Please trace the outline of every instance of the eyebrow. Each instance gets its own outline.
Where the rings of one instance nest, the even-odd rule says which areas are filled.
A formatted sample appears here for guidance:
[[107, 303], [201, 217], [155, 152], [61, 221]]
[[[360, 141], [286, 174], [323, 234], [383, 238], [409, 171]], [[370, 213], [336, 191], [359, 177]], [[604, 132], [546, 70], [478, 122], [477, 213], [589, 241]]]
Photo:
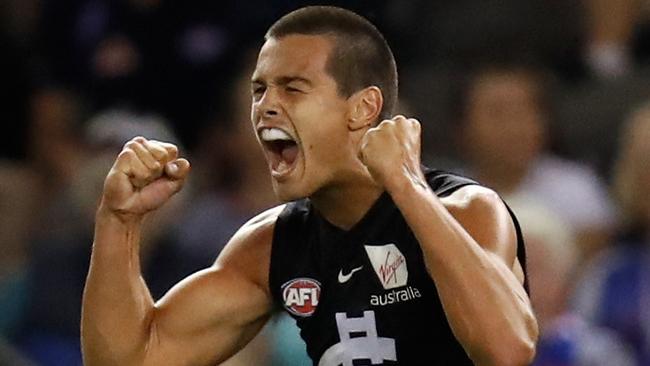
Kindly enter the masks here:
[[[297, 76], [284, 76], [276, 79], [277, 84], [281, 85], [285, 85], [289, 84], [293, 82], [298, 82], [303, 83], [311, 87], [313, 84], [310, 80], [303, 77]], [[258, 84], [262, 85], [267, 84], [260, 78], [255, 78], [251, 80], [251, 84]]]

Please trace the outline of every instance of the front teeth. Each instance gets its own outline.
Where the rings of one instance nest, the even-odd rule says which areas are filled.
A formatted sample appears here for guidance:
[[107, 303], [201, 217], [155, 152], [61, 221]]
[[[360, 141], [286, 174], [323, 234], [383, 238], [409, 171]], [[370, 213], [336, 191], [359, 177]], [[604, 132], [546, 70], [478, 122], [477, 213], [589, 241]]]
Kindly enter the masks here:
[[282, 130], [277, 128], [269, 128], [267, 129], [263, 129], [261, 132], [260, 136], [263, 141], [267, 141], [267, 142], [271, 141], [280, 140], [289, 141], [293, 141], [293, 139], [289, 134]]

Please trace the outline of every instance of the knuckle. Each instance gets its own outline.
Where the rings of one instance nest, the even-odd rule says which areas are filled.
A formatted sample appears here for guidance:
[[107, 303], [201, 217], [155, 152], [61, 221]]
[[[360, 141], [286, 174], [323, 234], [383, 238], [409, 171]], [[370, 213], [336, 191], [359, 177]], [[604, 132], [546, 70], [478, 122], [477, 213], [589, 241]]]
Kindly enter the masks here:
[[157, 151], [166, 151], [164, 144], [160, 142], [155, 142], [149, 141], [148, 146], [152, 149], [156, 150]]
[[159, 146], [157, 146], [151, 151], [160, 159], [165, 158], [168, 154], [167, 150]]
[[125, 147], [118, 155], [118, 159], [122, 160], [125, 159], [131, 159], [135, 153], [134, 152], [131, 148], [127, 147]]
[[163, 143], [161, 142], [159, 146], [162, 152], [163, 150], [165, 154], [174, 156], [178, 154], [178, 148], [176, 145], [169, 143]]
[[372, 138], [376, 137], [380, 132], [381, 130], [378, 128], [373, 128], [369, 130], [368, 130], [366, 134], [365, 135], [365, 141], [367, 141]]
[[395, 126], [395, 121], [393, 120], [385, 120], [381, 122], [378, 127], [379, 129], [384, 128], [384, 129], [389, 128]]
[[133, 140], [129, 140], [125, 145], [125, 148], [132, 149], [136, 149], [139, 144], [139, 142], [134, 139], [131, 139]]
[[149, 153], [155, 158], [153, 159], [159, 159], [163, 157], [166, 153], [166, 151], [157, 146], [153, 145], [146, 145], [146, 148]]

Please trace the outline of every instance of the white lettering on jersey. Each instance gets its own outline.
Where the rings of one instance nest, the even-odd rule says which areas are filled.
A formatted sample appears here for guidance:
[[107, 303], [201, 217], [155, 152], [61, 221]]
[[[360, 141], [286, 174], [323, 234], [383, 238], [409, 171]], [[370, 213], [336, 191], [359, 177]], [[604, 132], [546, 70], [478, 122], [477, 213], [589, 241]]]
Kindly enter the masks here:
[[370, 304], [373, 306], [383, 306], [390, 305], [396, 303], [409, 301], [417, 298], [421, 298], [422, 296], [420, 292], [416, 287], [409, 286], [405, 288], [400, 290], [394, 290], [381, 294], [372, 294], [370, 297]]
[[373, 267], [380, 281], [385, 289], [390, 289], [407, 285], [408, 278], [408, 272], [405, 258], [395, 244], [386, 244], [388, 245], [378, 246], [366, 245], [364, 246]]
[[298, 278], [285, 283], [282, 287], [282, 291], [285, 309], [295, 315], [303, 317], [311, 316], [315, 311], [319, 303], [321, 287], [319, 281], [309, 278]]
[[294, 305], [300, 306], [304, 306], [307, 302], [311, 301], [311, 305], [316, 306], [318, 305], [318, 293], [316, 288], [290, 288], [287, 292], [287, 297], [285, 305], [290, 307]]
[[[397, 361], [395, 344], [395, 340], [391, 338], [378, 337], [374, 311], [364, 311], [363, 317], [350, 318], [344, 313], [336, 313], [336, 320], [340, 341], [326, 350], [320, 360], [317, 366], [353, 366], [353, 360], [364, 360], [369, 359], [373, 365], [377, 365], [381, 364], [385, 361]], [[359, 337], [351, 338], [352, 333], [363, 333], [366, 335]]]

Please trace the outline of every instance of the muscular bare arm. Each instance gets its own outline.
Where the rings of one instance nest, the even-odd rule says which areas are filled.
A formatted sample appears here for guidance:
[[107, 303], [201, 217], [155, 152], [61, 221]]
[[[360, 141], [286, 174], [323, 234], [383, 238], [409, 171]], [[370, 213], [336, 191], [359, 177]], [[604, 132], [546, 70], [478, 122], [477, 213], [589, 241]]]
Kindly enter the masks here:
[[516, 255], [516, 238], [509, 214], [495, 193], [481, 187], [471, 186], [463, 188], [444, 200], [440, 200], [430, 191], [415, 184], [393, 194], [395, 201], [418, 239], [422, 248], [428, 270], [437, 287], [444, 309], [453, 331], [477, 365], [527, 365], [532, 361], [537, 335], [537, 327], [529, 299], [522, 286], [523, 276]]
[[189, 169], [189, 162], [177, 158], [176, 148], [171, 145], [139, 139], [127, 143], [107, 178], [101, 204], [97, 214], [92, 258], [83, 298], [82, 327], [82, 347], [86, 366], [108, 365], [213, 365], [224, 360], [241, 348], [258, 332], [269, 316], [271, 309], [267, 275], [271, 238], [277, 210], [271, 210], [246, 225], [234, 236], [213, 266], [192, 275], [175, 286], [158, 302], [154, 302], [141, 275], [139, 257], [140, 226], [144, 215], [160, 206], [180, 189]]
[[445, 199], [439, 199], [429, 188], [420, 169], [419, 122], [399, 116], [383, 123], [366, 135], [362, 144], [361, 157], [375, 180], [381, 183], [391, 195], [420, 243], [428, 270], [437, 288], [446, 315], [454, 333], [476, 365], [528, 365], [534, 356], [538, 330], [529, 299], [523, 287], [523, 274], [516, 256], [516, 238], [515, 229], [506, 207], [495, 193], [488, 189], [476, 186], [464, 187]]

